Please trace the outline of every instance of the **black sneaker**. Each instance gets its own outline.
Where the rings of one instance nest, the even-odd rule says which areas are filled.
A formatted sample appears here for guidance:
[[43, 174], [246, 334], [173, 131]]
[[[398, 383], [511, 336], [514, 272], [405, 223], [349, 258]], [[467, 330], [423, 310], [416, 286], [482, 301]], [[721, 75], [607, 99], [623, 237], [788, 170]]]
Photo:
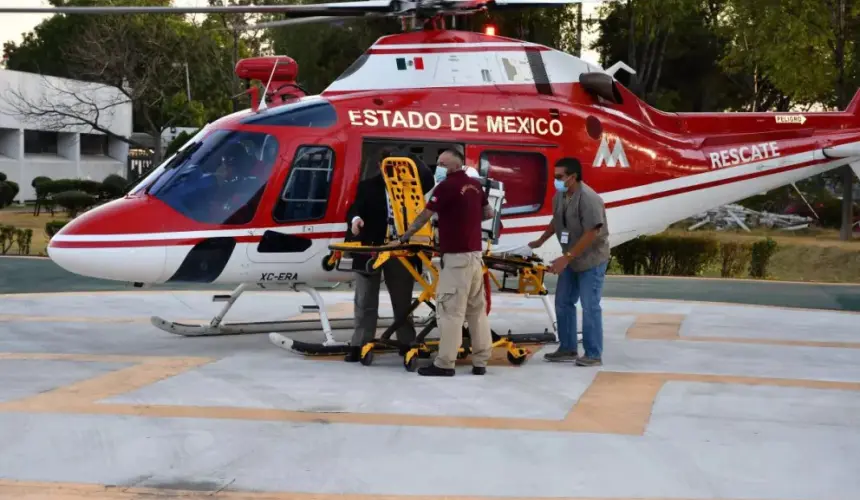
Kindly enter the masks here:
[[575, 362], [577, 366], [589, 367], [592, 366], [601, 366], [603, 361], [599, 358], [584, 357], [580, 357]]
[[361, 358], [361, 347], [351, 347], [348, 353], [343, 360], [346, 362], [359, 362]]
[[576, 361], [578, 357], [576, 352], [567, 351], [563, 351], [561, 349], [544, 355], [544, 360], [551, 362], [567, 362]]
[[486, 373], [486, 368], [484, 367], [479, 367], [473, 366], [472, 369], [472, 374], [475, 375], [485, 375]]
[[455, 369], [445, 369], [437, 367], [434, 363], [430, 365], [425, 367], [418, 368], [417, 373], [422, 376], [455, 376]]

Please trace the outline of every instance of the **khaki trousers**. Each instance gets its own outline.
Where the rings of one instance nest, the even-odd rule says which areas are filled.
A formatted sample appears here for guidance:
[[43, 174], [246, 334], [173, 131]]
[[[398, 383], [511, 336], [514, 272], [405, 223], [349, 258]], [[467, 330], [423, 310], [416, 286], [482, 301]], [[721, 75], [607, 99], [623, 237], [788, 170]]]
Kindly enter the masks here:
[[492, 337], [486, 309], [483, 274], [482, 252], [443, 254], [436, 292], [437, 302], [437, 323], [440, 330], [440, 346], [434, 363], [438, 368], [449, 369], [454, 368], [458, 350], [462, 344], [462, 329], [464, 321], [468, 321], [472, 353], [472, 365], [478, 367], [486, 367], [492, 351]]

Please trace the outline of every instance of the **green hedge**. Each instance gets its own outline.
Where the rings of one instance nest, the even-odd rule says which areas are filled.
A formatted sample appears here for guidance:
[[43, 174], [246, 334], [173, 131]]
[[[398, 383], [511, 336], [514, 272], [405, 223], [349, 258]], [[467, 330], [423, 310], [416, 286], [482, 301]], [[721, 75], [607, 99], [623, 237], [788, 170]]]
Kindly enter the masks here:
[[[40, 176], [33, 179], [32, 185], [36, 192], [36, 203], [34, 207], [34, 215], [39, 215], [42, 208], [49, 210], [53, 216], [55, 206], [66, 208], [72, 218], [81, 210], [78, 206], [88, 207], [113, 200], [121, 197], [126, 193], [129, 182], [123, 177], [112, 173], [101, 182], [89, 180], [75, 179], [61, 179], [53, 180], [48, 177]], [[72, 206], [67, 205], [70, 199], [67, 193], [77, 193], [71, 200]], [[88, 196], [88, 203], [84, 203], [84, 194]]]
[[65, 221], [54, 220], [46, 223], [45, 227], [45, 231], [49, 238], [51, 238], [61, 229], [69, 222]]
[[701, 276], [708, 268], [719, 268], [721, 277], [740, 277], [746, 272], [748, 276], [756, 278], [766, 278], [768, 265], [772, 256], [776, 250], [776, 242], [769, 238], [754, 244], [731, 242], [721, 243], [714, 238], [701, 236], [673, 236], [660, 234], [640, 237], [618, 246], [612, 250], [613, 257], [625, 275], [675, 276]]

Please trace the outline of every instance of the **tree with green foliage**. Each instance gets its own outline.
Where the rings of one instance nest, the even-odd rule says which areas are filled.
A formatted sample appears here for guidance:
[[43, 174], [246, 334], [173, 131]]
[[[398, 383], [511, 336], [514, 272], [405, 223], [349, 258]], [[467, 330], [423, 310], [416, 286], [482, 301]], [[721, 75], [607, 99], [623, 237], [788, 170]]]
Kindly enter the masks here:
[[[312, 94], [318, 94], [337, 78], [379, 38], [383, 36], [400, 32], [402, 27], [397, 19], [389, 18], [379, 19], [360, 19], [335, 22], [324, 22], [273, 27], [267, 30], [266, 36], [276, 54], [289, 56], [297, 62], [299, 68], [297, 83]], [[325, 0], [295, 0], [285, 3], [304, 4], [320, 3]], [[263, 21], [273, 21], [278, 19], [274, 16], [266, 16]]]
[[568, 6], [547, 8], [531, 8], [508, 11], [487, 11], [468, 17], [466, 23], [462, 25], [462, 29], [474, 31], [483, 31], [483, 27], [487, 25], [495, 25], [497, 35], [510, 37], [534, 43], [538, 43], [565, 52], [573, 54], [581, 54], [581, 48], [579, 44], [581, 39], [578, 35], [579, 19], [582, 10], [573, 4]]
[[[735, 36], [722, 63], [730, 67], [745, 67], [757, 76], [761, 75], [795, 104], [805, 106], [823, 105], [828, 108], [845, 109], [860, 86], [860, 59], [857, 54], [860, 47], [860, 0], [728, 0], [726, 22], [733, 27]], [[847, 166], [826, 176], [839, 179], [842, 189], [842, 212], [841, 239], [852, 239], [853, 206], [852, 191], [854, 176], [851, 168]]]
[[701, 1], [697, 0], [674, 0], [662, 2], [648, 2], [641, 0], [627, 0], [623, 2], [610, 2], [600, 8], [599, 33], [591, 48], [599, 53], [602, 65], [607, 66], [616, 61], [624, 61], [636, 71], [635, 75], [617, 74], [618, 79], [638, 96], [653, 106], [666, 111], [689, 112], [720, 111], [741, 106], [749, 98], [739, 74], [726, 72], [718, 63], [730, 38], [720, 20], [726, 0]]
[[[245, 13], [214, 13], [207, 15], [201, 26], [208, 33], [212, 48], [210, 52], [214, 57], [215, 64], [210, 64], [206, 69], [212, 73], [204, 80], [212, 83], [216, 92], [225, 92], [229, 102], [219, 110], [222, 115], [237, 110], [242, 106], [250, 106], [249, 96], [242, 93], [246, 90], [235, 73], [235, 66], [242, 58], [262, 56], [263, 44], [267, 42], [268, 29], [253, 27], [256, 21], [266, 20], [270, 17]], [[209, 0], [209, 6], [246, 6], [252, 4], [252, 0]], [[285, 3], [280, 0], [255, 0], [252, 5], [275, 5]], [[207, 121], [219, 116], [207, 107]]]
[[[46, 99], [37, 103], [20, 90], [8, 92], [4, 100], [13, 113], [25, 118], [38, 119], [43, 126], [59, 129], [73, 125], [87, 126], [139, 147], [129, 137], [119, 137], [102, 125], [104, 117], [117, 105], [132, 102], [134, 114], [134, 129], [149, 133], [155, 140], [155, 162], [160, 160], [161, 132], [172, 125], [198, 126], [229, 111], [230, 88], [223, 85], [225, 72], [231, 66], [225, 48], [218, 37], [213, 37], [206, 27], [194, 25], [183, 15], [149, 14], [92, 16], [58, 15], [44, 21], [18, 46], [6, 44], [9, 68], [103, 84], [120, 91], [115, 99], [108, 102], [96, 101], [91, 93], [80, 92], [79, 86], [51, 84], [53, 93], [61, 95], [65, 99]], [[122, 5], [170, 5], [170, 0], [121, 0]], [[91, 5], [93, 0], [51, 0], [56, 5]]]

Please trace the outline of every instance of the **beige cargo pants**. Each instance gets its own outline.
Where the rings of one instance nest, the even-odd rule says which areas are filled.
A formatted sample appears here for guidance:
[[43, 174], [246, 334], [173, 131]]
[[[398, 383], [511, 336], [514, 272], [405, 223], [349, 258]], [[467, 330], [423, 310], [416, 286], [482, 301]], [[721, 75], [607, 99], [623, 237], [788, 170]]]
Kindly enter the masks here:
[[471, 341], [471, 352], [472, 365], [478, 367], [486, 367], [492, 351], [492, 336], [486, 312], [486, 306], [482, 268], [483, 264], [481, 252], [444, 254], [436, 290], [437, 322], [440, 332], [440, 345], [434, 364], [439, 368], [454, 369], [458, 351], [462, 344], [462, 326], [467, 319]]

